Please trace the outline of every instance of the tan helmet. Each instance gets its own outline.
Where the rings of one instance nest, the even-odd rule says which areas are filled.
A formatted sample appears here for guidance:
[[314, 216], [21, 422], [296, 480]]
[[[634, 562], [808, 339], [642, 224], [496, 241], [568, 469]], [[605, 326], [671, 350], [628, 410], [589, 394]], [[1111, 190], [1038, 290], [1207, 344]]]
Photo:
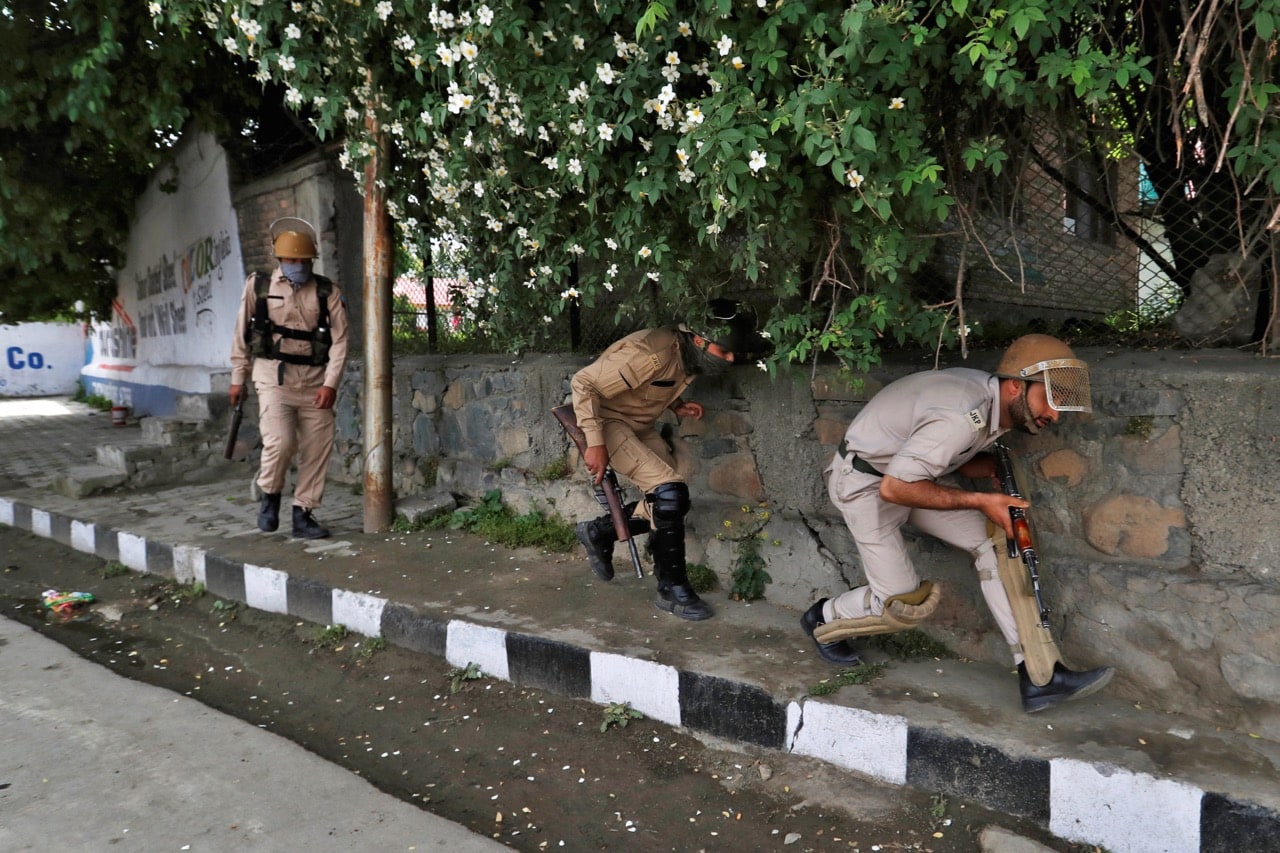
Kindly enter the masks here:
[[300, 258], [313, 259], [318, 256], [317, 245], [314, 228], [307, 221], [294, 217], [285, 217], [271, 223], [269, 230], [273, 243], [273, 255], [278, 258]]
[[1087, 363], [1077, 358], [1069, 346], [1057, 338], [1041, 334], [1030, 334], [1019, 338], [1010, 345], [996, 369], [996, 375], [1003, 378], [1045, 382], [1047, 399], [1051, 408], [1057, 411], [1092, 412], [1089, 369]]

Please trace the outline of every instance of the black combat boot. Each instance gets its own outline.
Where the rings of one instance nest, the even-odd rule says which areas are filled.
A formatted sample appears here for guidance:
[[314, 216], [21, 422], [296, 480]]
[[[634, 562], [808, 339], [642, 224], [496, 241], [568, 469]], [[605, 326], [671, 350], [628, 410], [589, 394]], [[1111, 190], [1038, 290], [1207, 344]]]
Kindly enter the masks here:
[[[593, 520], [579, 523], [575, 528], [576, 536], [586, 551], [590, 567], [594, 574], [602, 580], [609, 581], [614, 577], [612, 558], [617, 537], [610, 515], [605, 515]], [[629, 530], [632, 537], [645, 534], [651, 530], [648, 520], [630, 517], [637, 505], [635, 501], [623, 507], [628, 519]]]
[[815, 629], [826, 622], [823, 613], [824, 606], [828, 599], [822, 598], [807, 610], [801, 617], [801, 624], [804, 631], [814, 642], [820, 656], [829, 663], [851, 666], [855, 666], [861, 663], [860, 655], [855, 651], [847, 640], [825, 643], [818, 641], [814, 635]]
[[258, 528], [265, 532], [275, 532], [279, 525], [279, 512], [281, 500], [281, 493], [263, 493], [257, 520]]
[[330, 534], [329, 530], [323, 527], [313, 518], [312, 509], [293, 506], [293, 538], [318, 539], [327, 538]]
[[611, 581], [614, 576], [612, 561], [614, 547], [617, 537], [610, 517], [606, 515], [589, 521], [580, 522], [575, 529], [577, 538], [585, 549], [591, 570], [600, 580]]
[[685, 559], [684, 528], [680, 526], [654, 528], [650, 540], [658, 583], [655, 607], [689, 621], [701, 621], [712, 617], [714, 613], [711, 607], [699, 597], [689, 584]]
[[1028, 675], [1025, 662], [1018, 664], [1020, 690], [1023, 711], [1033, 713], [1053, 707], [1067, 701], [1086, 697], [1103, 688], [1112, 679], [1114, 668], [1107, 666], [1085, 671], [1071, 671], [1060, 662], [1055, 663], [1053, 676], [1047, 684], [1040, 686], [1033, 684]]

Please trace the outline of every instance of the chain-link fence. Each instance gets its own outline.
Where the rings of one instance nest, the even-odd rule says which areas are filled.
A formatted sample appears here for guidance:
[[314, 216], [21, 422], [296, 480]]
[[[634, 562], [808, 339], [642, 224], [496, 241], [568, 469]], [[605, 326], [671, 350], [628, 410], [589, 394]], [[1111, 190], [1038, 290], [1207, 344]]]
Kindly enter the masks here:
[[1044, 323], [1071, 328], [1097, 342], [1121, 342], [1136, 336], [1173, 345], [1239, 345], [1262, 340], [1267, 333], [1275, 288], [1274, 237], [1262, 227], [1267, 211], [1257, 202], [1239, 198], [1228, 177], [1214, 173], [1204, 152], [1189, 152], [1189, 161], [1173, 169], [1149, 167], [1135, 155], [1106, 156], [1100, 143], [1072, 139], [1048, 125], [1041, 125], [1009, 152], [1012, 167], [967, 185], [952, 232], [939, 240], [931, 262], [931, 275], [962, 294], [968, 320], [973, 324]]
[[[1147, 165], [1135, 155], [1106, 155], [1100, 142], [1073, 139], [1047, 122], [1026, 134], [1024, 141], [1009, 148], [1009, 167], [954, 188], [957, 208], [911, 287], [924, 304], [948, 304], [969, 336], [998, 344], [1029, 328], [1052, 331], [1080, 344], [1137, 344], [1163, 346], [1278, 345], [1280, 332], [1272, 321], [1277, 292], [1276, 233], [1265, 227], [1271, 211], [1240, 195], [1227, 177], [1214, 172], [1205, 152], [1194, 153], [1175, 169]], [[465, 321], [464, 292], [457, 281], [434, 279], [432, 300], [427, 281], [401, 279], [396, 290], [396, 335], [400, 347], [425, 351], [512, 351], [511, 340], [498, 340]], [[679, 319], [654, 288], [624, 302], [607, 296], [589, 308], [572, 306], [549, 325], [547, 317], [527, 318], [539, 326], [536, 347], [544, 351], [595, 353], [630, 331]], [[726, 294], [753, 301], [761, 311], [779, 310], [771, 292]]]

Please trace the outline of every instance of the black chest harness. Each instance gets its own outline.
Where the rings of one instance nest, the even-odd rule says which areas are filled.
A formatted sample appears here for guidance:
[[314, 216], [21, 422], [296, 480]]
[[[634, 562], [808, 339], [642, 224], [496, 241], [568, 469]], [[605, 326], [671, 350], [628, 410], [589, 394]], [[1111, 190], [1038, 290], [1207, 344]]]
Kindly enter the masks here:
[[[277, 360], [283, 363], [316, 366], [327, 365], [332, 336], [329, 321], [328, 299], [333, 290], [332, 280], [320, 275], [315, 275], [318, 306], [318, 325], [312, 330], [300, 330], [278, 325], [270, 320], [268, 309], [268, 296], [270, 285], [270, 276], [258, 271], [254, 276], [255, 308], [251, 322], [246, 329], [246, 340], [251, 356]], [[311, 350], [309, 354], [297, 353], [284, 353], [280, 351], [281, 342], [285, 339], [309, 341]]]

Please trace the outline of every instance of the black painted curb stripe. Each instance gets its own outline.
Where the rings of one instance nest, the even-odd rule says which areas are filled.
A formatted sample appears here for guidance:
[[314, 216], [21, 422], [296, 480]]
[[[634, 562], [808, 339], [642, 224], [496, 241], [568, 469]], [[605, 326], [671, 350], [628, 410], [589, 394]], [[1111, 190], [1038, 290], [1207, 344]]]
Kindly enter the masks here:
[[[512, 633], [459, 620], [441, 621], [421, 614], [408, 606], [259, 566], [249, 565], [192, 548], [202, 558], [204, 586], [214, 595], [247, 604], [247, 588], [268, 583], [267, 597], [280, 612], [319, 624], [332, 624], [345, 616], [362, 629], [376, 628], [387, 641], [410, 650], [449, 659], [470, 641], [472, 651], [505, 658], [490, 667], [512, 682], [569, 697], [594, 699], [602, 665], [618, 667], [622, 658], [531, 635]], [[1009, 756], [994, 747], [937, 730], [908, 725], [902, 765], [906, 776], [899, 784], [969, 800], [1000, 812], [1026, 818], [1046, 828], [1052, 824], [1053, 760]], [[679, 725], [729, 740], [782, 751], [794, 751], [806, 709], [814, 709], [815, 701], [781, 702], [754, 685], [683, 670], [676, 672]], [[131, 569], [172, 576], [191, 555], [174, 546], [0, 497], [0, 522], [64, 544], [108, 561], [126, 560]], [[1183, 849], [1211, 853], [1234, 853], [1241, 850], [1280, 850], [1280, 812], [1209, 791], [1201, 796], [1197, 838], [1186, 838]], [[666, 671], [667, 667], [626, 658], [628, 672]], [[857, 715], [893, 728], [897, 720], [855, 709]], [[276, 602], [274, 584], [279, 583], [284, 602]]]

